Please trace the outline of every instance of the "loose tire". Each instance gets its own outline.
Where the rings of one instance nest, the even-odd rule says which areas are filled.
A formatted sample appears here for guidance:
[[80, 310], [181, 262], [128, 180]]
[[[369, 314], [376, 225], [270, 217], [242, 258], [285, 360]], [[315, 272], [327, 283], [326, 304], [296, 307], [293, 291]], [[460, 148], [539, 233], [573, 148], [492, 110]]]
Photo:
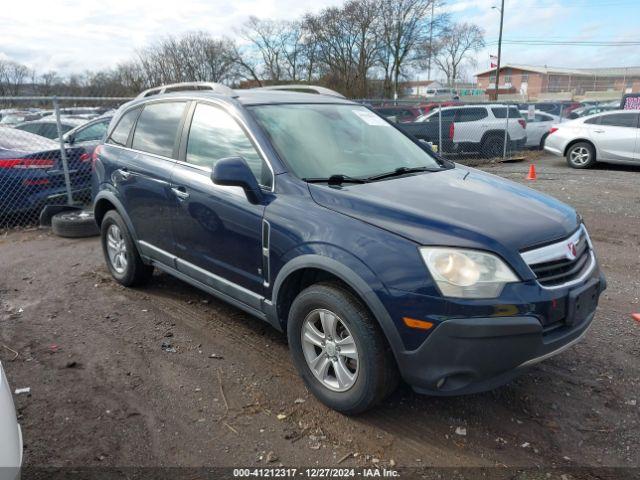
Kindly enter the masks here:
[[51, 218], [51, 224], [52, 232], [60, 237], [77, 238], [95, 236], [99, 235], [100, 231], [95, 221], [93, 212], [84, 210], [79, 211], [74, 210], [55, 214]]
[[595, 148], [590, 143], [584, 142], [579, 142], [574, 144], [567, 150], [566, 159], [569, 166], [578, 169], [584, 169], [592, 167], [596, 162]]
[[399, 378], [394, 359], [383, 333], [364, 305], [350, 292], [337, 283], [319, 283], [306, 288], [294, 300], [289, 313], [287, 332], [293, 362], [307, 386], [319, 400], [331, 408], [348, 415], [358, 414], [374, 406], [396, 388]]
[[489, 158], [493, 158], [502, 157], [504, 150], [504, 137], [496, 135], [489, 135], [483, 142], [481, 146], [481, 152], [484, 157]]
[[153, 267], [145, 264], [141, 259], [130, 233], [124, 221], [118, 212], [110, 209], [105, 215], [101, 225], [101, 238], [103, 251], [107, 265], [111, 274], [117, 282], [127, 287], [141, 285], [147, 282], [153, 273]]

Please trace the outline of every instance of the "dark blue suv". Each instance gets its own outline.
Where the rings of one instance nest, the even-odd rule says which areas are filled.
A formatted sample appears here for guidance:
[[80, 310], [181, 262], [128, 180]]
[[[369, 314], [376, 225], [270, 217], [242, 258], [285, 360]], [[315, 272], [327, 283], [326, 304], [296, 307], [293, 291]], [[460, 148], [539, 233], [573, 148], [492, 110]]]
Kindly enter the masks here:
[[287, 334], [293, 361], [310, 390], [328, 406], [348, 414], [360, 413], [385, 397], [403, 379], [419, 392], [436, 395], [456, 395], [496, 388], [529, 366], [577, 343], [591, 324], [599, 297], [605, 286], [586, 228], [577, 212], [559, 201], [509, 181], [440, 159], [427, 147], [365, 107], [338, 97], [257, 89], [234, 91], [221, 86], [208, 90], [145, 94], [121, 107], [110, 124], [105, 143], [94, 152], [94, 206], [107, 265], [116, 280], [127, 287], [148, 281], [155, 266], [264, 320]]

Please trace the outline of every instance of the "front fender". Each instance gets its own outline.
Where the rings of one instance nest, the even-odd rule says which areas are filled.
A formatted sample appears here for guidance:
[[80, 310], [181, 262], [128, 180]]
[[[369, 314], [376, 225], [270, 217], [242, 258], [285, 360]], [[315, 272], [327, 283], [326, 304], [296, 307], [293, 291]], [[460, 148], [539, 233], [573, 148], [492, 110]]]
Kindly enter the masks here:
[[386, 292], [386, 288], [383, 284], [365, 264], [347, 252], [336, 247], [325, 245], [316, 245], [323, 253], [303, 253], [287, 261], [279, 271], [273, 284], [272, 297], [274, 308], [276, 308], [278, 296], [284, 281], [293, 273], [304, 268], [313, 268], [325, 271], [337, 277], [350, 287], [360, 298], [370, 310], [383, 331], [392, 348], [394, 355], [404, 349], [401, 338], [393, 321], [380, 299], [376, 291]]

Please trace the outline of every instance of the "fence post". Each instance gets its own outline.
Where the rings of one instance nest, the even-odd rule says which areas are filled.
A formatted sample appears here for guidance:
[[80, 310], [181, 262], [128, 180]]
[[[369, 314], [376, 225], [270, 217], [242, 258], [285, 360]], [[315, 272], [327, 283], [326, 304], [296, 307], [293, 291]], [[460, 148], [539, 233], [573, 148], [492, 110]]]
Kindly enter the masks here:
[[53, 104], [55, 112], [56, 121], [60, 152], [63, 168], [67, 198], [67, 205], [73, 205], [73, 201], [67, 156], [63, 136], [60, 116], [59, 103], [57, 97], [53, 97]]
[[508, 103], [504, 105], [506, 105], [506, 120], [504, 137], [503, 154], [503, 161], [506, 160], [507, 150], [508, 135], [509, 119], [509, 109], [510, 107]]
[[443, 153], [442, 132], [442, 104], [439, 104], [438, 110], [439, 116], [438, 114], [439, 126], [439, 139], [438, 150], [441, 156]]
[[563, 121], [563, 104], [560, 104], [559, 121], [559, 123], [562, 123]]

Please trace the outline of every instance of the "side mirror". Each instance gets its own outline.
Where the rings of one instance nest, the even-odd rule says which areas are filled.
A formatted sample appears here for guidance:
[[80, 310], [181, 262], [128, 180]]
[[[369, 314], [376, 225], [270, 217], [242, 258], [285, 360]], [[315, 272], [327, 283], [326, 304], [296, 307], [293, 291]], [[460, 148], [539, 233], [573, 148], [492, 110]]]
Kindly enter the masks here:
[[72, 145], [75, 143], [75, 139], [72, 134], [68, 136], [64, 135], [63, 138], [64, 142], [70, 145]]
[[245, 191], [247, 198], [251, 203], [258, 204], [262, 202], [263, 196], [259, 185], [253, 173], [249, 167], [245, 159], [241, 157], [229, 157], [218, 160], [215, 164], [211, 174], [212, 182], [218, 185], [241, 187]]

